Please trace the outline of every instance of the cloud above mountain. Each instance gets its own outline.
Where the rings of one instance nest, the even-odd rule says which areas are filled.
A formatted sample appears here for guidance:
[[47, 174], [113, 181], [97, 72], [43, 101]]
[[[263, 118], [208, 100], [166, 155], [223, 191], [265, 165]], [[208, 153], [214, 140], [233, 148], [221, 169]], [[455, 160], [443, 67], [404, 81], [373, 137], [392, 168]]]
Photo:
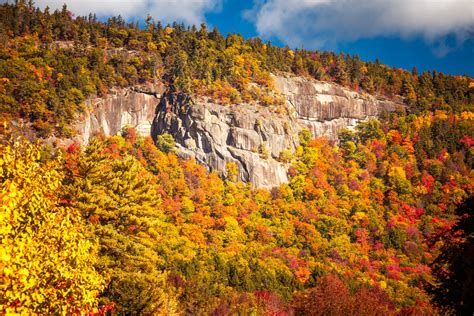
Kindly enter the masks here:
[[312, 48], [329, 47], [341, 42], [351, 42], [359, 39], [372, 38], [379, 36], [394, 36], [403, 38], [422, 37], [427, 41], [441, 47], [440, 41], [449, 34], [455, 34], [456, 40], [460, 43], [474, 36], [474, 6], [472, 0], [255, 0], [255, 5], [253, 9], [246, 12], [245, 16], [253, 22], [259, 35], [265, 38], [270, 38], [274, 37], [291, 46], [311, 46]]
[[87, 15], [92, 12], [100, 16], [120, 15], [125, 18], [144, 18], [149, 14], [157, 21], [161, 21], [166, 23], [177, 22], [182, 22], [186, 24], [199, 24], [205, 21], [205, 13], [208, 12], [218, 11], [221, 7], [221, 0], [125, 0], [50, 0], [35, 0], [36, 5], [43, 9], [48, 6], [52, 9], [60, 9], [65, 2], [71, 11], [77, 15]]

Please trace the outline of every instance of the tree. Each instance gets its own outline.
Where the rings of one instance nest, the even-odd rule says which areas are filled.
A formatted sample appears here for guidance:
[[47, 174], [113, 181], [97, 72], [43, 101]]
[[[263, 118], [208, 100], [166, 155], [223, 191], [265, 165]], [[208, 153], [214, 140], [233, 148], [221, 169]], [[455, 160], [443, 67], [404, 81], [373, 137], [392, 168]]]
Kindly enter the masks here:
[[362, 143], [364, 143], [368, 140], [375, 139], [380, 139], [384, 137], [384, 132], [382, 131], [380, 122], [376, 119], [371, 119], [365, 122], [361, 122], [356, 126], [357, 134], [357, 135], [360, 139]]
[[334, 71], [335, 81], [340, 84], [343, 85], [347, 85], [349, 82], [349, 76], [347, 72], [345, 60], [341, 54], [336, 60], [336, 65]]
[[303, 291], [294, 297], [294, 309], [296, 315], [395, 315], [392, 305], [384, 294], [379, 291], [373, 289], [361, 288], [352, 296], [348, 288], [340, 278], [333, 274], [329, 274], [320, 278], [316, 287]]
[[301, 146], [307, 146], [313, 137], [313, 136], [310, 130], [306, 128], [305, 128], [301, 130], [298, 135]]
[[399, 167], [394, 167], [390, 168], [387, 174], [388, 178], [388, 181], [391, 186], [391, 188], [400, 194], [407, 194], [411, 192], [412, 188], [410, 181], [406, 178], [406, 174], [403, 168]]
[[437, 282], [431, 286], [431, 292], [434, 294], [435, 302], [441, 305], [446, 310], [458, 315], [471, 315], [474, 310], [474, 197], [471, 197], [458, 207], [456, 212], [460, 217], [459, 221], [451, 230], [450, 237], [441, 250], [441, 254], [433, 263], [434, 274], [437, 278]]
[[410, 106], [415, 106], [417, 100], [417, 96], [415, 90], [413, 86], [409, 81], [405, 80], [403, 82], [402, 90], [402, 94], [405, 98], [405, 102]]
[[0, 310], [7, 313], [71, 314], [91, 312], [98, 306], [98, 296], [104, 287], [104, 280], [93, 267], [96, 261], [97, 246], [86, 230], [81, 217], [77, 209], [63, 205], [58, 194], [63, 189], [61, 185], [63, 175], [60, 171], [60, 159], [45, 162], [41, 162], [41, 148], [20, 139], [9, 145], [0, 147], [2, 152], [0, 157], [0, 197], [2, 201], [0, 216], [0, 235], [2, 242], [0, 253], [1, 280], [0, 295]]
[[116, 303], [116, 312], [121, 313], [141, 312], [149, 315], [166, 308], [172, 314], [176, 304], [172, 288], [166, 285], [166, 277], [158, 267], [162, 259], [157, 251], [157, 245], [151, 241], [159, 238], [163, 224], [163, 212], [158, 208], [161, 202], [153, 178], [136, 159], [128, 155], [118, 159], [114, 159], [105, 153], [105, 145], [94, 137], [83, 152], [79, 152], [73, 159], [76, 163], [70, 166], [70, 176], [67, 195], [82, 212], [83, 217], [88, 221], [90, 230], [99, 238], [100, 254], [96, 269], [110, 276], [110, 283], [102, 295], [101, 303], [106, 304]]
[[304, 72], [304, 67], [303, 60], [301, 56], [301, 52], [297, 50], [292, 62], [291, 70], [297, 75], [302, 75]]
[[366, 92], [370, 93], [374, 93], [375, 91], [375, 85], [373, 80], [371, 76], [366, 75], [362, 80], [361, 82], [361, 86]]
[[234, 162], [230, 162], [226, 164], [227, 178], [228, 180], [232, 182], [236, 182], [238, 180], [239, 174], [239, 169], [238, 165]]
[[172, 135], [165, 133], [166, 134], [158, 135], [156, 142], [156, 146], [162, 151], [166, 153], [171, 152], [173, 152], [175, 145], [175, 141]]

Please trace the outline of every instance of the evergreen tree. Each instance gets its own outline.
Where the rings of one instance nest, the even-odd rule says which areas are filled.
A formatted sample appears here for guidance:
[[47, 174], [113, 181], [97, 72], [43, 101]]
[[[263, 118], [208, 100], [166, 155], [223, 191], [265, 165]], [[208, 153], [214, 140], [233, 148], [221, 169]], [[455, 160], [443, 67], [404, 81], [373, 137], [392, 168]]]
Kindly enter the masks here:
[[147, 172], [134, 158], [127, 156], [122, 159], [113, 159], [104, 153], [104, 144], [93, 138], [83, 153], [79, 152], [77, 158], [77, 165], [73, 166], [68, 196], [74, 199], [75, 204], [82, 210], [84, 218], [88, 221], [90, 228], [99, 239], [100, 255], [97, 270], [111, 278], [109, 284], [102, 296], [102, 304], [116, 303], [117, 313], [133, 313], [139, 311], [152, 314], [157, 311], [168, 309], [172, 313], [176, 304], [171, 289], [166, 284], [166, 277], [158, 268], [162, 260], [150, 240], [158, 238], [163, 222], [163, 215], [159, 208], [160, 200], [152, 179]]

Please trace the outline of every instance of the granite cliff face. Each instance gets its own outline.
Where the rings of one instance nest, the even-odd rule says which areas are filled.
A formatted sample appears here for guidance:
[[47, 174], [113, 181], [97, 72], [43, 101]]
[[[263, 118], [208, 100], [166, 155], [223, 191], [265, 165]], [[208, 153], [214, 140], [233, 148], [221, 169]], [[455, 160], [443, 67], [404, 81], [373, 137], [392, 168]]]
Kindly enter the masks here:
[[159, 103], [160, 93], [162, 89], [158, 89], [152, 86], [140, 86], [138, 87], [112, 90], [106, 97], [94, 97], [90, 98], [86, 101], [86, 105], [89, 110], [80, 121], [77, 126], [79, 133], [79, 140], [83, 143], [87, 143], [90, 137], [95, 133], [102, 133], [107, 136], [116, 135], [126, 126], [132, 126], [136, 128], [139, 134], [146, 136], [150, 136], [151, 125], [154, 119], [156, 106]]
[[298, 132], [304, 128], [309, 128], [315, 136], [324, 136], [336, 141], [339, 129], [355, 126], [358, 121], [379, 115], [383, 111], [393, 111], [400, 104], [351, 91], [332, 83], [315, 81], [299, 77], [275, 76], [276, 89], [287, 100], [283, 110], [277, 113], [272, 108], [247, 104], [225, 106], [217, 104], [206, 98], [193, 98], [181, 93], [164, 92], [163, 88], [142, 87], [119, 90], [104, 98], [89, 99], [92, 111], [79, 126], [84, 142], [95, 132], [102, 132], [108, 135], [116, 135], [125, 125], [135, 126], [141, 135], [151, 135], [155, 140], [160, 134], [167, 133], [175, 137], [178, 155], [187, 158], [192, 157], [212, 170], [216, 170], [225, 176], [226, 163], [233, 162], [238, 165], [241, 180], [252, 182], [254, 186], [270, 188], [288, 181], [287, 170], [289, 165], [279, 159], [281, 152], [294, 152], [298, 142]]
[[273, 112], [267, 107], [244, 104], [225, 106], [215, 104], [204, 98], [194, 100], [182, 94], [164, 94], [156, 111], [156, 116], [153, 122], [151, 134], [155, 139], [159, 134], [168, 133], [173, 135], [177, 143], [178, 149], [182, 156], [192, 157], [212, 169], [225, 174], [226, 163], [234, 162], [239, 166], [240, 176], [243, 181], [250, 181], [257, 187], [273, 187], [288, 181], [287, 170], [289, 165], [279, 160], [281, 151], [294, 152], [298, 143], [298, 132], [304, 128], [309, 128], [315, 136], [324, 136], [336, 141], [339, 129], [355, 126], [356, 122], [379, 115], [383, 111], [392, 111], [399, 105], [391, 101], [381, 100], [369, 95], [362, 95], [334, 84], [296, 77], [274, 77], [278, 91], [286, 98], [285, 113], [280, 114]]
[[287, 165], [276, 160], [283, 150], [293, 150], [297, 145], [297, 133], [300, 128], [296, 119], [270, 112], [268, 108], [260, 107], [244, 104], [229, 106], [218, 105], [203, 99], [193, 103], [185, 94], [166, 94], [162, 98], [157, 110], [151, 133], [154, 138], [163, 133], [169, 133], [175, 138], [180, 154], [186, 157], [195, 157], [197, 161], [202, 163], [213, 170], [217, 170], [224, 174], [227, 162], [235, 162], [239, 167], [240, 176], [242, 180], [251, 182], [258, 187], [271, 187], [287, 181]]
[[361, 94], [342, 87], [333, 83], [311, 80], [299, 77], [281, 76], [275, 76], [274, 78], [277, 88], [286, 99], [287, 107], [293, 111], [300, 124], [305, 126], [311, 130], [314, 136], [324, 136], [332, 140], [336, 140], [338, 133], [342, 128], [353, 127], [359, 121], [378, 116], [384, 111], [391, 111], [395, 110], [397, 106], [403, 106], [399, 103], [395, 103], [391, 101], [380, 99], [367, 94]]

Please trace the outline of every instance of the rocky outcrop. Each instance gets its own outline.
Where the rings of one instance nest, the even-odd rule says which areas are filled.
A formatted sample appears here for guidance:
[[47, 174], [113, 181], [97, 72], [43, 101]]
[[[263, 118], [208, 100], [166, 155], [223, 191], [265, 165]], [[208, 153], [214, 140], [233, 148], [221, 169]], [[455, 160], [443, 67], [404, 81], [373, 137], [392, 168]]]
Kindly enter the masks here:
[[160, 99], [160, 92], [164, 89], [158, 89], [152, 86], [139, 86], [134, 88], [116, 89], [112, 90], [106, 97], [95, 97], [89, 98], [86, 102], [86, 106], [88, 110], [78, 124], [77, 128], [79, 131], [79, 141], [83, 143], [87, 143], [90, 137], [95, 133], [102, 133], [107, 136], [116, 135], [126, 126], [131, 126], [136, 128], [139, 134], [146, 136], [151, 135], [151, 126], [155, 115], [155, 111]]
[[157, 109], [152, 128], [152, 135], [155, 139], [159, 134], [170, 133], [176, 139], [179, 155], [186, 157], [193, 157], [210, 169], [225, 174], [226, 164], [233, 161], [239, 166], [240, 176], [243, 181], [248, 181], [257, 187], [273, 187], [288, 181], [287, 174], [288, 165], [278, 159], [282, 151], [294, 152], [298, 143], [298, 132], [304, 128], [309, 128], [315, 136], [325, 136], [332, 140], [336, 140], [339, 131], [343, 128], [355, 126], [358, 122], [378, 115], [383, 111], [393, 111], [399, 104], [354, 92], [332, 83], [322, 82], [296, 77], [275, 76], [276, 87], [286, 100], [285, 113], [279, 114], [273, 112], [267, 107], [244, 104], [229, 106], [218, 105], [203, 98], [194, 100], [183, 94], [167, 94], [163, 96]]
[[310, 129], [314, 136], [324, 136], [332, 140], [336, 140], [339, 131], [343, 128], [352, 127], [356, 125], [359, 121], [378, 116], [383, 111], [392, 111], [403, 104], [383, 99], [377, 98], [371, 95], [358, 93], [342, 87], [333, 83], [317, 81], [300, 77], [284, 76], [274, 76], [277, 89], [285, 97], [288, 109], [292, 109], [300, 124], [304, 125]]
[[128, 89], [117, 89], [104, 98], [91, 98], [87, 103], [91, 110], [78, 125], [83, 143], [95, 132], [101, 132], [107, 135], [114, 135], [120, 132], [125, 125], [134, 126], [141, 135], [151, 135], [155, 140], [160, 134], [169, 133], [175, 138], [178, 154], [183, 157], [192, 157], [210, 169], [225, 175], [227, 163], [232, 162], [238, 164], [241, 180], [252, 182], [255, 187], [273, 187], [288, 181], [287, 172], [288, 165], [278, 159], [283, 151], [294, 152], [298, 142], [298, 132], [304, 128], [309, 128], [315, 136], [324, 136], [336, 141], [338, 132], [343, 128], [355, 126], [357, 122], [379, 115], [382, 111], [392, 111], [401, 104], [348, 90], [336, 84], [289, 76], [275, 76], [276, 89], [287, 100], [284, 109], [278, 113], [269, 107], [246, 104], [227, 106], [219, 105], [205, 98], [193, 99], [184, 94], [167, 92], [163, 94], [163, 87], [142, 86]]
[[270, 112], [268, 108], [254, 106], [247, 104], [224, 106], [209, 102], [204, 99], [194, 102], [184, 94], [174, 94], [170, 93], [163, 96], [157, 110], [157, 114], [152, 127], [152, 135], [155, 139], [160, 134], [167, 133], [172, 134], [177, 143], [179, 155], [186, 157], [193, 157], [198, 161], [212, 169], [225, 174], [226, 164], [233, 161], [238, 165], [241, 179], [252, 183], [257, 187], [271, 187], [287, 181], [287, 165], [276, 160], [283, 150], [293, 150], [297, 144], [297, 133], [300, 128], [295, 119]]

